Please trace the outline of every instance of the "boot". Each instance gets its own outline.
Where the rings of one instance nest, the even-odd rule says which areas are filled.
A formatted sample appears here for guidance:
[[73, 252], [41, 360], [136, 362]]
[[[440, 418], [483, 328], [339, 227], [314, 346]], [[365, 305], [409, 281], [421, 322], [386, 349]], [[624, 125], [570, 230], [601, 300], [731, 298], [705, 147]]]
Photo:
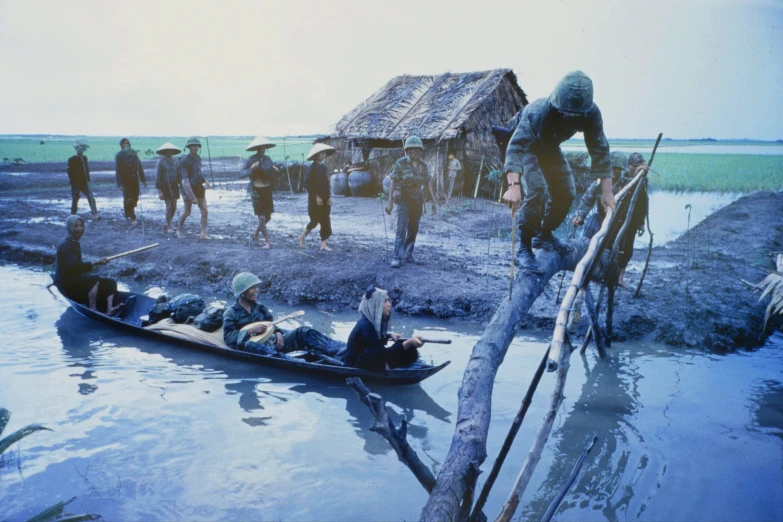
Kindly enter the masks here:
[[522, 240], [515, 259], [515, 265], [524, 270], [527, 270], [538, 274], [542, 273], [531, 247], [530, 243]]
[[542, 231], [537, 237], [532, 240], [532, 245], [534, 248], [547, 249], [553, 250], [561, 255], [567, 254], [570, 250], [570, 246], [565, 242], [555, 237], [551, 231]]

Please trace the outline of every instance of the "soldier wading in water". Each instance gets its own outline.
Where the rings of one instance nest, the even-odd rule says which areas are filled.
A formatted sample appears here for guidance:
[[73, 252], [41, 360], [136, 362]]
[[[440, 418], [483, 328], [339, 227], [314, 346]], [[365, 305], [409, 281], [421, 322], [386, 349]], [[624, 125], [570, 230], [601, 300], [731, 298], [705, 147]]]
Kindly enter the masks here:
[[[593, 102], [593, 85], [591, 79], [581, 71], [573, 71], [561, 79], [549, 98], [541, 98], [528, 105], [506, 125], [516, 127], [507, 148], [504, 170], [510, 186], [502, 198], [509, 203], [514, 213], [521, 204], [521, 215], [518, 220], [521, 239], [517, 260], [522, 268], [539, 273], [540, 269], [532, 250], [534, 238], [537, 248], [549, 247], [562, 254], [568, 251], [567, 244], [554, 237], [553, 232], [564, 220], [575, 197], [574, 180], [568, 164], [560, 149], [560, 144], [579, 132], [583, 132], [586, 146], [591, 159], [593, 177], [601, 180], [601, 202], [604, 207], [615, 208], [615, 200], [613, 195], [609, 145], [604, 134], [600, 110]], [[520, 183], [524, 183], [525, 199], [522, 200]]]
[[385, 210], [390, 216], [394, 205], [397, 204], [396, 236], [394, 250], [394, 258], [391, 264], [391, 268], [399, 268], [404, 261], [412, 262], [415, 243], [423, 211], [424, 197], [422, 187], [426, 183], [432, 202], [432, 213], [435, 214], [437, 209], [434, 195], [427, 166], [422, 160], [423, 146], [421, 139], [415, 136], [411, 136], [404, 142], [404, 149], [406, 156], [398, 160], [395, 164], [390, 175], [389, 199]]

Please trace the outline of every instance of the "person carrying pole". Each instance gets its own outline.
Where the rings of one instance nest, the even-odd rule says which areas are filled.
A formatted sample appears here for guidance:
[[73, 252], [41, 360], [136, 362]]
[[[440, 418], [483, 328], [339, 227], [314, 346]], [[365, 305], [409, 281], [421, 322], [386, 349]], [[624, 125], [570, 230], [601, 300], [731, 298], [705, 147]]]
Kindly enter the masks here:
[[147, 188], [143, 167], [137, 153], [131, 148], [131, 144], [128, 138], [123, 138], [120, 142], [121, 150], [115, 155], [115, 172], [117, 185], [121, 190], [123, 194], [123, 201], [124, 215], [129, 224], [136, 225], [136, 220], [135, 207], [137, 206], [140, 196], [140, 182]]
[[306, 237], [315, 227], [320, 225], [321, 250], [330, 251], [331, 249], [326, 243], [332, 232], [330, 215], [332, 200], [328, 170], [324, 163], [325, 158], [335, 153], [335, 149], [329, 145], [318, 143], [313, 146], [306, 158], [312, 162], [307, 171], [305, 184], [308, 192], [308, 214], [310, 219], [299, 239], [300, 248], [305, 248]]
[[177, 209], [177, 201], [180, 197], [179, 190], [179, 186], [181, 183], [181, 174], [179, 160], [173, 157], [182, 151], [168, 141], [157, 149], [156, 153], [162, 156], [158, 161], [157, 166], [157, 173], [155, 186], [158, 192], [158, 196], [165, 204], [165, 208], [166, 232], [171, 233], [176, 232], [172, 226], [172, 220]]
[[254, 213], [257, 217], [258, 221], [257, 227], [251, 235], [251, 239], [256, 246], [260, 246], [259, 233], [263, 235], [265, 242], [264, 250], [272, 247], [266, 226], [271, 219], [274, 209], [272, 179], [272, 174], [279, 171], [265, 151], [276, 146], [270, 139], [258, 135], [245, 150], [255, 152], [245, 161], [240, 178], [250, 178], [248, 189], [252, 201]]
[[179, 219], [176, 233], [179, 238], [183, 237], [183, 229], [185, 221], [190, 214], [194, 203], [198, 205], [201, 212], [200, 233], [200, 238], [206, 240], [213, 239], [206, 234], [208, 219], [208, 210], [205, 195], [205, 189], [210, 189], [210, 184], [204, 177], [202, 173], [202, 162], [199, 152], [201, 145], [200, 140], [196, 137], [190, 137], [184, 146], [190, 152], [180, 160], [181, 174], [181, 185], [184, 202], [184, 210]]
[[391, 263], [391, 268], [399, 268], [403, 262], [412, 262], [415, 243], [423, 210], [424, 196], [422, 188], [426, 183], [432, 202], [432, 214], [437, 213], [436, 201], [427, 166], [422, 160], [423, 144], [420, 138], [416, 136], [410, 136], [405, 140], [404, 145], [405, 156], [396, 162], [390, 175], [389, 199], [385, 210], [390, 216], [394, 205], [397, 204], [397, 212], [396, 235], [394, 251], [394, 258]]
[[[566, 217], [575, 196], [574, 180], [569, 166], [559, 146], [578, 132], [583, 132], [586, 146], [592, 161], [592, 175], [601, 180], [601, 204], [614, 209], [615, 201], [612, 191], [609, 144], [604, 134], [601, 112], [593, 100], [593, 84], [591, 79], [582, 71], [573, 71], [562, 78], [548, 98], [541, 98], [526, 106], [516, 117], [516, 127], [507, 148], [504, 170], [509, 186], [503, 197], [509, 204], [514, 214], [522, 204], [518, 222], [520, 242], [517, 258], [521, 268], [537, 273], [541, 271], [531, 247], [551, 248], [560, 253], [568, 252], [567, 244], [556, 238], [553, 233]], [[526, 198], [522, 199], [522, 183]]]
[[[575, 215], [572, 219], [572, 224], [576, 227], [584, 225], [582, 232], [583, 237], [591, 238], [598, 230], [606, 214], [604, 207], [600, 204], [600, 200], [602, 188], [600, 181], [595, 181], [589, 185], [585, 193], [581, 199]], [[623, 152], [615, 151], [610, 154], [611, 161], [613, 186], [613, 192], [616, 193], [630, 180], [626, 177], [628, 172], [628, 158]], [[590, 213], [595, 207], [595, 214]]]
[[71, 187], [72, 203], [71, 210], [71, 214], [77, 215], [79, 198], [82, 193], [87, 197], [92, 214], [93, 219], [100, 219], [93, 194], [89, 185], [90, 177], [88, 158], [84, 154], [89, 145], [77, 141], [74, 145], [77, 154], [68, 159], [68, 164], [67, 171]]

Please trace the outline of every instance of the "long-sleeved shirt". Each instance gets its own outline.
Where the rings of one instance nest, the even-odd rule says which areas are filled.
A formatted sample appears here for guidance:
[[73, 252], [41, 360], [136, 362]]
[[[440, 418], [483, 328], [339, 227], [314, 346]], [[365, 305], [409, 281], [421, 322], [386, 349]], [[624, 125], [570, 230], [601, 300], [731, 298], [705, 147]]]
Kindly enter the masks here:
[[223, 317], [223, 334], [225, 344], [231, 348], [236, 349], [242, 349], [251, 336], [250, 331], [241, 331], [241, 328], [255, 322], [268, 321], [273, 321], [273, 316], [264, 305], [257, 303], [252, 304], [250, 313], [237, 302], [226, 310]]
[[307, 169], [306, 178], [306, 186], [308, 193], [309, 202], [316, 203], [316, 197], [320, 197], [325, 204], [331, 196], [329, 178], [327, 167], [322, 163], [313, 162]]
[[406, 156], [396, 161], [390, 174], [390, 178], [395, 182], [395, 192], [403, 196], [418, 201], [423, 201], [423, 185], [427, 184], [430, 180], [427, 166], [423, 161], [419, 160], [418, 165], [415, 167], [409, 158]]
[[179, 166], [179, 160], [171, 157], [164, 156], [159, 159], [157, 166], [157, 174], [155, 187], [159, 190], [171, 190], [177, 187], [181, 182], [181, 174]]
[[[346, 366], [358, 367], [359, 358], [367, 349], [382, 354], [388, 349], [402, 349], [402, 341], [396, 341], [391, 347], [386, 348], [386, 339], [381, 340], [372, 322], [363, 315], [362, 315], [349, 335], [347, 343], [347, 351], [345, 359]], [[381, 354], [380, 358], [382, 361], [383, 357]], [[384, 369], [381, 366], [380, 370]]]
[[595, 179], [612, 178], [609, 144], [604, 134], [601, 114], [599, 108], [594, 103], [586, 114], [575, 117], [565, 117], [553, 107], [547, 98], [541, 98], [528, 105], [507, 124], [516, 123], [516, 128], [507, 148], [504, 173], [512, 172], [521, 173], [540, 169], [537, 155], [545, 156], [559, 149], [560, 144], [573, 136], [578, 132], [583, 132], [586, 146], [591, 158], [591, 173]]
[[116, 154], [115, 159], [116, 170], [115, 171], [117, 187], [138, 191], [139, 181], [146, 184], [146, 181], [143, 167], [137, 153], [131, 149], [123, 149]]
[[59, 287], [65, 285], [76, 276], [79, 276], [91, 271], [93, 268], [93, 263], [83, 262], [81, 250], [80, 246], [80, 242], [68, 236], [59, 243], [56, 253], [54, 284]]
[[74, 155], [68, 159], [67, 172], [71, 186], [86, 187], [90, 180], [89, 165], [87, 156], [83, 155], [82, 156]]

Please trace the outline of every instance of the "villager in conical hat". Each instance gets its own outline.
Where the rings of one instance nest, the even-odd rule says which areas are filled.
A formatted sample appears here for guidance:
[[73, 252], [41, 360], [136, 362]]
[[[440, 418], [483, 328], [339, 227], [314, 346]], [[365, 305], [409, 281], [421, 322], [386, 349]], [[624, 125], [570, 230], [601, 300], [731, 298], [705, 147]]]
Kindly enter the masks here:
[[[360, 317], [348, 338], [345, 362], [346, 366], [356, 367], [376, 372], [382, 372], [387, 369], [391, 369], [411, 364], [418, 358], [418, 349], [423, 343], [419, 336], [413, 336], [407, 340], [401, 341], [401, 334], [387, 331], [392, 311], [392, 304], [387, 292], [380, 288], [370, 288], [364, 295], [359, 306]], [[386, 349], [386, 345], [389, 340], [393, 341], [393, 345]]]
[[435, 197], [426, 163], [422, 160], [423, 144], [419, 136], [409, 136], [404, 143], [405, 156], [399, 159], [395, 164], [390, 175], [391, 181], [389, 189], [389, 199], [385, 210], [390, 216], [395, 203], [397, 207], [397, 218], [394, 257], [391, 263], [391, 268], [398, 268], [405, 262], [413, 262], [413, 252], [420, 222], [423, 213], [424, 195], [422, 187], [426, 185], [432, 201], [432, 213], [435, 214], [437, 209]]
[[[583, 131], [586, 147], [592, 159], [592, 174], [595, 179], [601, 179], [601, 203], [606, 207], [614, 208], [615, 202], [612, 190], [612, 176], [609, 144], [604, 134], [601, 112], [593, 101], [593, 83], [589, 76], [579, 70], [564, 75], [548, 98], [542, 98], [529, 104], [504, 126], [515, 129], [507, 147], [503, 172], [510, 186], [503, 196], [514, 212], [521, 205], [518, 221], [521, 237], [517, 260], [523, 269], [536, 273], [541, 270], [532, 251], [533, 246], [552, 248], [562, 254], [569, 251], [568, 245], [554, 236], [553, 232], [566, 217], [575, 196], [574, 180], [568, 163], [560, 150], [560, 143]], [[522, 183], [525, 197], [522, 202]]]
[[71, 214], [77, 214], [80, 195], [83, 194], [87, 197], [90, 208], [92, 212], [93, 219], [99, 219], [96, 202], [89, 184], [90, 180], [90, 176], [88, 159], [84, 152], [89, 146], [79, 141], [73, 145], [77, 154], [69, 158], [68, 163], [67, 171], [71, 187], [72, 205], [71, 210]]
[[306, 158], [309, 161], [313, 161], [316, 154], [320, 152], [324, 152], [327, 158], [336, 152], [334, 147], [328, 145], [324, 143], [316, 143], [310, 150]]
[[260, 246], [259, 233], [263, 235], [265, 240], [264, 249], [272, 248], [266, 225], [271, 219], [274, 208], [272, 183], [274, 174], [279, 171], [265, 151], [276, 146], [269, 139], [258, 135], [246, 149], [255, 153], [246, 160], [240, 177], [246, 177], [250, 179], [248, 189], [253, 206], [254, 212], [258, 219], [257, 227], [251, 235], [251, 239], [255, 245]]
[[157, 149], [156, 153], [160, 155], [165, 155], [170, 152], [172, 156], [183, 152], [177, 147], [170, 142], [166, 142]]
[[299, 239], [300, 248], [305, 248], [306, 237], [315, 227], [320, 225], [321, 250], [331, 250], [327, 243], [327, 239], [331, 236], [332, 232], [330, 218], [330, 213], [332, 202], [328, 169], [323, 163], [327, 155], [335, 153], [335, 149], [327, 144], [319, 143], [314, 145], [308, 154], [307, 159], [313, 162], [307, 167], [306, 184], [308, 195], [308, 212], [310, 219]]
[[184, 237], [183, 227], [185, 221], [190, 214], [194, 203], [198, 205], [201, 213], [200, 230], [199, 238], [208, 240], [212, 238], [206, 234], [208, 219], [208, 211], [205, 190], [210, 188], [210, 184], [202, 174], [202, 162], [199, 152], [202, 142], [196, 137], [190, 137], [184, 146], [190, 152], [180, 159], [180, 175], [184, 204], [184, 211], [180, 216], [176, 232], [179, 238]]
[[265, 137], [261, 136], [257, 136], [250, 144], [246, 149], [248, 151], [262, 151], [277, 146], [272, 141]]
[[167, 141], [157, 149], [156, 153], [162, 156], [158, 161], [157, 166], [156, 186], [159, 199], [164, 201], [165, 205], [165, 212], [166, 232], [172, 233], [176, 232], [172, 226], [173, 217], [177, 209], [177, 201], [180, 197], [179, 190], [179, 186], [181, 183], [181, 178], [179, 161], [172, 157], [182, 151], [171, 143]]

